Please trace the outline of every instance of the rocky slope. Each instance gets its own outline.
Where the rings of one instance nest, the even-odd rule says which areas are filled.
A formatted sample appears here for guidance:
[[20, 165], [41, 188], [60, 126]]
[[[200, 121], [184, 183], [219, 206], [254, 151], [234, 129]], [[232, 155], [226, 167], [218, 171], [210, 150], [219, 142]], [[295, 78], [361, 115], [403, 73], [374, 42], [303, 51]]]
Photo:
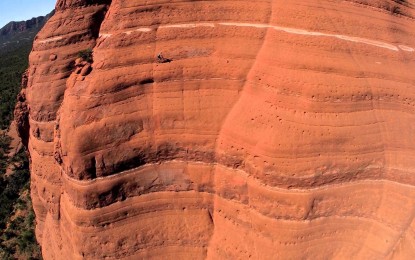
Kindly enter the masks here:
[[[415, 253], [415, 169], [414, 165], [415, 93], [415, 39], [414, 2], [380, 0], [214, 1], [58, 0], [54, 15], [37, 37], [31, 54], [27, 88], [20, 95], [16, 115], [20, 133], [28, 145], [31, 157], [32, 195], [37, 221], [37, 237], [41, 244], [45, 259], [184, 258], [233, 259], [303, 259], [380, 259], [384, 258], [411, 259]], [[79, 52], [89, 48], [93, 51], [93, 61], [88, 62], [77, 59]], [[171, 62], [158, 63], [156, 56], [160, 53]]]

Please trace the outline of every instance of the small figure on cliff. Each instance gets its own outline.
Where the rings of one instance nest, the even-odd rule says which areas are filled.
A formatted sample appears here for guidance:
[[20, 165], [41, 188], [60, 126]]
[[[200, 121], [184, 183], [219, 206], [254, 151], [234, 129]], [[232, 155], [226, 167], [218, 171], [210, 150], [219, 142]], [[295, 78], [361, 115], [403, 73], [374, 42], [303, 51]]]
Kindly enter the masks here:
[[157, 59], [158, 63], [164, 63], [171, 62], [171, 59], [164, 58], [162, 54], [162, 52], [159, 52], [157, 56]]
[[159, 54], [157, 56], [158, 61], [161, 62], [165, 59], [164, 58], [161, 51], [160, 53], [159, 51]]

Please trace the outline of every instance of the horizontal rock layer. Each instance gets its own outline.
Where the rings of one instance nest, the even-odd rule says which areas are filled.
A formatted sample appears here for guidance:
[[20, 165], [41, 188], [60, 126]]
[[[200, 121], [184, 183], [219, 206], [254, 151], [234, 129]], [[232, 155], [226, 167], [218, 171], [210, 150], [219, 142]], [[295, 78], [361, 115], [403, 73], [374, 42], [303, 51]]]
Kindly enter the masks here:
[[[18, 107], [28, 109], [28, 126], [19, 116], [22, 135], [27, 131], [32, 173], [32, 195], [37, 218], [37, 238], [41, 243], [45, 259], [184, 258], [230, 259], [235, 258], [271, 259], [334, 258], [372, 259], [389, 258], [410, 259], [415, 253], [415, 178], [414, 171], [415, 53], [414, 3], [410, 1], [316, 1], [312, 0], [292, 1], [217, 1], [59, 0], [54, 15], [37, 37], [31, 54], [28, 86]], [[93, 63], [85, 69], [78, 68], [77, 53], [88, 48], [93, 49]], [[156, 56], [160, 53], [171, 61], [158, 64]]]

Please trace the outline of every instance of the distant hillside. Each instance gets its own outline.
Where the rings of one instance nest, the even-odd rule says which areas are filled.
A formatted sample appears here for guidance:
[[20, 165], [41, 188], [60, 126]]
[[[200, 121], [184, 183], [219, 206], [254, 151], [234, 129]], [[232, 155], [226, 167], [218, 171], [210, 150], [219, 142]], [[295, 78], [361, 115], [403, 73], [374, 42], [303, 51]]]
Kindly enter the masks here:
[[16, 97], [20, 89], [20, 85], [21, 75], [28, 66], [28, 56], [32, 47], [34, 38], [53, 13], [52, 12], [46, 16], [42, 16], [25, 21], [19, 22], [11, 22], [2, 28], [0, 30], [0, 94], [0, 129], [4, 129], [8, 127], [12, 118], [13, 110], [15, 103]]
[[17, 32], [23, 32], [29, 30], [27, 29], [35, 28], [39, 28], [43, 25], [45, 20], [47, 20], [49, 15], [45, 16], [43, 16], [35, 17], [31, 19], [26, 21], [22, 21], [18, 22], [14, 21], [10, 22], [2, 28], [0, 30], [0, 35], [8, 35]]
[[4, 51], [10, 51], [11, 48], [17, 47], [16, 44], [21, 45], [29, 44], [31, 45], [35, 36], [44, 25], [49, 18], [53, 15], [54, 11], [45, 16], [41, 16], [25, 21], [20, 21], [18, 22], [14, 21], [10, 22], [2, 28], [0, 30], [0, 53], [4, 53]]
[[0, 259], [42, 259], [34, 234], [34, 214], [30, 197], [30, 184], [29, 161], [24, 148], [20, 146], [16, 149], [16, 153], [11, 153], [13, 147], [12, 140], [12, 136], [7, 130], [11, 122], [17, 94], [20, 91], [22, 74], [28, 66], [28, 56], [32, 47], [34, 38], [52, 14], [31, 19], [27, 21], [19, 22], [10, 22], [0, 30]]

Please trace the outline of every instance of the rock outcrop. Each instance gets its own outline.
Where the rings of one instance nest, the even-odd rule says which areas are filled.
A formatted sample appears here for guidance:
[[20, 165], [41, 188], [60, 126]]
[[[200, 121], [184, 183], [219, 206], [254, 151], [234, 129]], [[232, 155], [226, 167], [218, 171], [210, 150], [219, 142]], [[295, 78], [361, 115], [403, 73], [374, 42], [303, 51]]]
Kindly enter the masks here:
[[[27, 106], [30, 115], [20, 122], [22, 135], [27, 135], [31, 162], [33, 203], [36, 211], [37, 233], [45, 259], [185, 258], [200, 259], [329, 259], [412, 259], [415, 253], [415, 72], [415, 2], [379, 0], [218, 1], [58, 0], [54, 15], [37, 37], [30, 58], [28, 85], [22, 107]], [[79, 52], [89, 48], [93, 51], [92, 61], [76, 61]], [[171, 62], [157, 63], [159, 52]]]

